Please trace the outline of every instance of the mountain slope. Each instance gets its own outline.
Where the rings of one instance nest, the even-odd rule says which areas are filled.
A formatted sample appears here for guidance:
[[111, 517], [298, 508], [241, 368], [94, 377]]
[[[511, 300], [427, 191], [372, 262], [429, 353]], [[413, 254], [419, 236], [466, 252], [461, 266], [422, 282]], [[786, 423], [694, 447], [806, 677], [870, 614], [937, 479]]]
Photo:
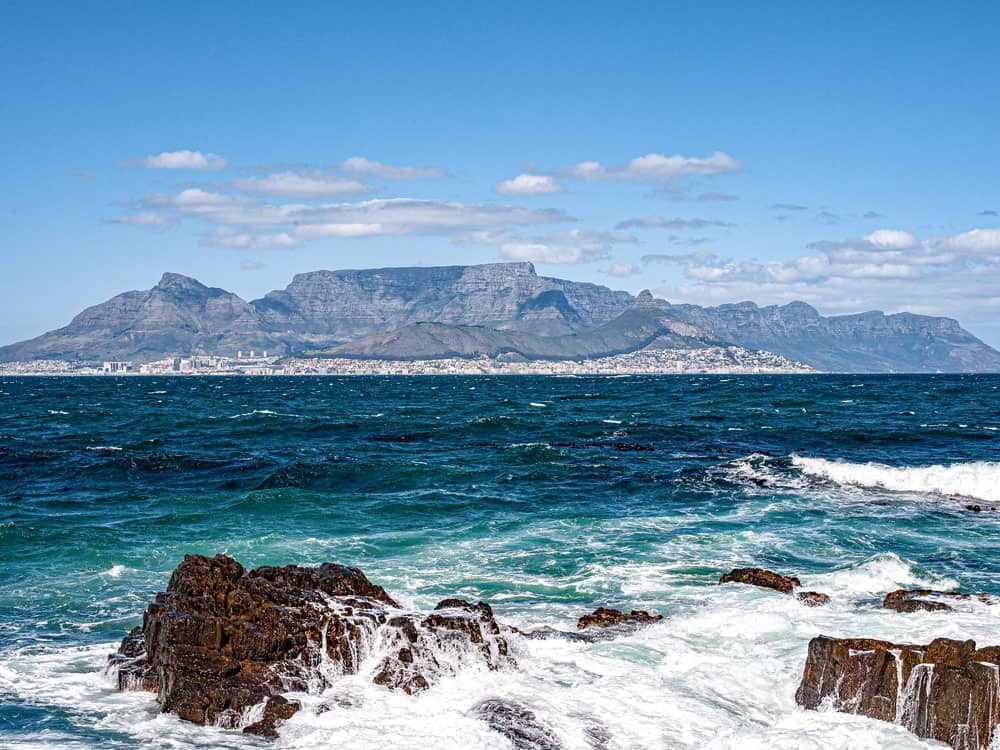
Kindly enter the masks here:
[[608, 323], [584, 333], [545, 337], [523, 332], [499, 330], [480, 326], [459, 326], [436, 323], [413, 324], [387, 333], [377, 334], [324, 351], [311, 353], [317, 356], [371, 359], [405, 360], [459, 357], [514, 355], [530, 360], [591, 359], [636, 351], [645, 348], [700, 348], [719, 343], [704, 331], [678, 320], [658, 308], [648, 292], [643, 292], [629, 309]]
[[747, 348], [769, 350], [827, 371], [881, 372], [898, 371], [915, 372], [1000, 371], [1000, 354], [964, 329], [953, 319], [902, 313], [886, 315], [878, 311], [824, 318], [807, 303], [795, 302], [782, 306], [761, 307], [749, 302], [705, 308], [695, 305], [674, 305], [660, 300], [660, 307], [677, 318], [710, 331], [719, 338]]
[[126, 292], [82, 311], [65, 327], [31, 340], [0, 348], [0, 361], [30, 360], [43, 358], [92, 361], [107, 359], [152, 359], [174, 353], [182, 354], [228, 352], [241, 348], [280, 348], [279, 340], [261, 331], [253, 308], [238, 296], [221, 289], [208, 287], [193, 279], [178, 274], [166, 273], [151, 290]]

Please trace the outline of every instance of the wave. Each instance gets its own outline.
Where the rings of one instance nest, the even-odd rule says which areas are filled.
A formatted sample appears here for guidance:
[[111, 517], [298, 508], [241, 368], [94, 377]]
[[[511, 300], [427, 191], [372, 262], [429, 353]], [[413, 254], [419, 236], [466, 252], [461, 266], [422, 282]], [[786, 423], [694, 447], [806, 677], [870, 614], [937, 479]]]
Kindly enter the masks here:
[[860, 464], [792, 455], [792, 464], [805, 474], [841, 484], [906, 492], [929, 493], [950, 496], [968, 497], [991, 502], [1000, 502], [1000, 462], [986, 462], [982, 461], [918, 467], [895, 467], [872, 462]]

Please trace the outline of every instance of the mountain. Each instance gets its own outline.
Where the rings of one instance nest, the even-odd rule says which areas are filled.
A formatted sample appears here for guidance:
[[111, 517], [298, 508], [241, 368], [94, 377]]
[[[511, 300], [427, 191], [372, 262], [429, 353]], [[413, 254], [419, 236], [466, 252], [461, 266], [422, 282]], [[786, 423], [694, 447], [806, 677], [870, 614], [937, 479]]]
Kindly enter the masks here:
[[805, 302], [793, 302], [783, 306], [760, 307], [751, 302], [704, 308], [696, 305], [675, 305], [659, 300], [660, 307], [678, 319], [707, 330], [719, 338], [749, 349], [769, 350], [825, 371], [880, 372], [923, 372], [1000, 371], [1000, 353], [963, 329], [954, 319], [902, 313], [889, 315], [876, 311], [857, 314], [825, 317]]
[[645, 348], [674, 349], [691, 349], [720, 344], [706, 332], [676, 319], [658, 307], [649, 292], [643, 292], [628, 309], [611, 321], [589, 331], [558, 336], [541, 336], [525, 332], [500, 330], [482, 326], [450, 325], [439, 323], [416, 323], [385, 333], [376, 334], [325, 351], [306, 353], [316, 356], [368, 359], [409, 360], [502, 355], [530, 360], [566, 360], [592, 359], [635, 351]]
[[648, 346], [691, 347], [696, 342], [731, 343], [749, 349], [770, 351], [822, 370], [870, 372], [1000, 371], [1000, 354], [950, 319], [902, 313], [890, 315], [877, 312], [825, 317], [803, 302], [761, 307], [751, 302], [708, 307], [641, 298], [593, 284], [538, 276], [530, 262], [468, 266], [319, 271], [297, 275], [287, 287], [248, 302], [230, 292], [169, 272], [150, 290], [126, 292], [81, 312], [65, 327], [30, 340], [0, 348], [0, 362], [51, 359], [93, 362], [108, 359], [147, 361], [171, 355], [209, 354], [232, 355], [249, 348], [282, 355], [312, 351], [328, 356], [425, 358], [444, 352], [463, 356], [489, 351], [549, 359], [591, 357]]
[[596, 285], [537, 276], [531, 263], [506, 263], [471, 266], [400, 268], [314, 272], [296, 275], [286, 290], [274, 291], [253, 303], [266, 330], [286, 332], [302, 341], [329, 340], [343, 342], [421, 322], [430, 322], [525, 331], [541, 335], [557, 335], [590, 329], [615, 318], [631, 304], [631, 295]]
[[111, 359], [149, 360], [172, 354], [235, 352], [242, 347], [264, 349], [279, 342], [261, 329], [255, 309], [236, 295], [219, 288], [210, 288], [193, 279], [179, 274], [165, 273], [158, 284], [149, 290], [125, 292], [79, 313], [67, 326], [34, 339], [0, 348], [0, 361], [23, 361], [39, 359], [58, 359], [88, 361]]

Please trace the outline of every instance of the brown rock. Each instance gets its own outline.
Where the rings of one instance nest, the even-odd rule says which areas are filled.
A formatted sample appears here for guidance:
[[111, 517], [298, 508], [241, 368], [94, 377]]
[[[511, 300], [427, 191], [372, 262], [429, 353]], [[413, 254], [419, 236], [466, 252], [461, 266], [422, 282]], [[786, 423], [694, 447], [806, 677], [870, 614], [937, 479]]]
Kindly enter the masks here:
[[721, 577], [719, 581], [719, 585], [732, 582], [773, 589], [783, 593], [791, 593], [793, 589], [801, 585], [798, 577], [784, 576], [774, 572], [760, 568], [736, 568]]
[[825, 700], [830, 699], [837, 710], [866, 716], [901, 725], [920, 737], [946, 742], [958, 750], [986, 750], [992, 742], [1000, 712], [998, 673], [1000, 666], [1000, 647], [988, 647], [977, 651], [974, 642], [937, 639], [927, 646], [897, 644], [870, 639], [842, 639], [819, 636], [810, 642], [802, 680], [796, 694], [796, 701], [808, 709], [816, 709]]
[[142, 627], [127, 634], [118, 653], [109, 658], [109, 669], [116, 670], [120, 689], [147, 689], [157, 693], [161, 708], [192, 722], [239, 729], [249, 709], [263, 705], [261, 718], [243, 730], [273, 738], [277, 726], [300, 707], [280, 695], [287, 690], [324, 689], [330, 670], [318, 669], [324, 662], [335, 661], [341, 674], [356, 674], [376, 643], [388, 654], [375, 669], [374, 682], [410, 693], [427, 688], [436, 677], [450, 670], [434, 657], [446, 643], [469, 660], [496, 668], [509, 663], [506, 643], [487, 603], [468, 604], [424, 617], [400, 613], [398, 605], [382, 588], [370, 582], [360, 570], [328, 563], [316, 568], [264, 566], [248, 572], [231, 557], [188, 555], [174, 572], [167, 587], [146, 610]]
[[599, 607], [593, 613], [580, 617], [577, 624], [578, 630], [590, 627], [607, 627], [616, 626], [624, 623], [640, 625], [658, 621], [663, 619], [663, 615], [651, 615], [645, 610], [633, 610], [627, 613], [614, 609]]
[[811, 591], [801, 591], [796, 593], [796, 598], [806, 606], [821, 606], [827, 604], [830, 600], [830, 596], [823, 593]]

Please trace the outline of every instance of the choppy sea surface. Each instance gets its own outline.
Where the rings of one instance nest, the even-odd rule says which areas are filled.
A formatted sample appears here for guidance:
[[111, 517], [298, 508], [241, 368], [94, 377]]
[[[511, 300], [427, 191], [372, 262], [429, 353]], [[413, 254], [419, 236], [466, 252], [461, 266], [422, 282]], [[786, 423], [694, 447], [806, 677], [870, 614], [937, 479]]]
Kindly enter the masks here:
[[[1000, 645], [1000, 608], [974, 602], [959, 612], [900, 614], [879, 609], [890, 589], [919, 587], [1000, 593], [1000, 493], [1000, 376], [670, 376], [666, 377], [188, 378], [0, 378], [0, 746], [11, 748], [288, 748], [351, 747], [510, 748], [510, 741], [489, 729], [470, 709], [486, 698], [510, 699], [528, 708], [570, 748], [589, 748], [586, 730], [595, 720], [606, 728], [610, 748], [931, 748], [896, 726], [844, 714], [803, 711], [793, 702], [810, 638], [816, 635], [867, 636], [917, 643], [944, 636]], [[227, 552], [245, 565], [336, 562], [359, 567], [407, 606], [425, 610], [449, 595], [490, 602], [500, 620], [524, 628], [547, 625], [573, 631], [577, 617], [601, 605], [663, 613], [664, 621], [601, 643], [513, 638], [516, 670], [463, 672], [412, 698], [372, 684], [369, 675], [346, 676], [336, 690], [353, 696], [321, 712], [309, 703], [285, 725], [276, 743], [161, 715], [152, 694], [116, 692], [103, 664], [183, 556]], [[810, 608], [770, 590], [716, 583], [723, 571], [752, 564], [799, 576], [804, 587], [831, 594], [829, 606]]]

